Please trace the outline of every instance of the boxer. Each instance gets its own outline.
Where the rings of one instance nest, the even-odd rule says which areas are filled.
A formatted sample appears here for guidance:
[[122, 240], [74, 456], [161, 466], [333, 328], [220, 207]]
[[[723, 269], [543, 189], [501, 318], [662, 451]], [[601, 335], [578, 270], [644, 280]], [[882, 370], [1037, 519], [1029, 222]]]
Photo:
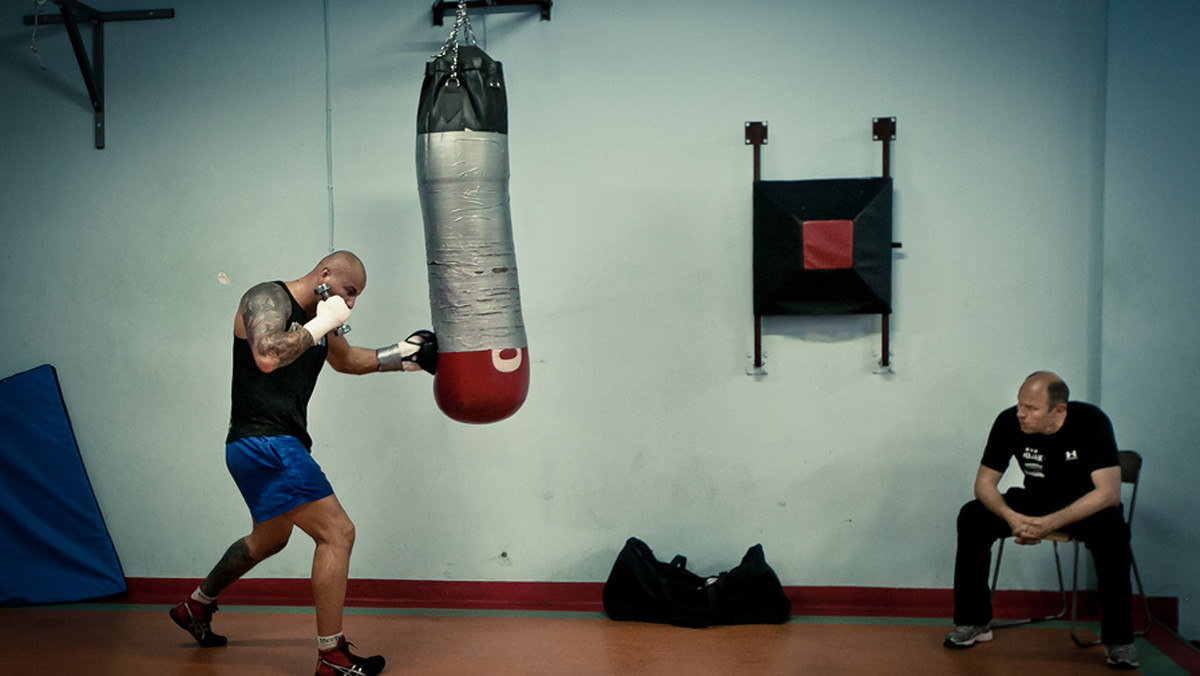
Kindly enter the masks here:
[[359, 257], [345, 250], [326, 255], [310, 272], [296, 280], [259, 283], [247, 291], [240, 301], [234, 320], [232, 395], [230, 423], [226, 441], [226, 464], [252, 514], [252, 533], [234, 542], [191, 596], [170, 610], [170, 618], [204, 647], [225, 646], [227, 638], [211, 631], [218, 595], [257, 564], [282, 550], [297, 527], [315, 541], [312, 580], [318, 639], [317, 676], [375, 676], [386, 665], [383, 656], [362, 657], [352, 653], [343, 633], [343, 609], [355, 529], [311, 452], [312, 440], [307, 431], [307, 405], [325, 362], [340, 373], [436, 371], [437, 343], [434, 333], [420, 330], [394, 345], [376, 349], [350, 346], [342, 328], [366, 283], [366, 271]]

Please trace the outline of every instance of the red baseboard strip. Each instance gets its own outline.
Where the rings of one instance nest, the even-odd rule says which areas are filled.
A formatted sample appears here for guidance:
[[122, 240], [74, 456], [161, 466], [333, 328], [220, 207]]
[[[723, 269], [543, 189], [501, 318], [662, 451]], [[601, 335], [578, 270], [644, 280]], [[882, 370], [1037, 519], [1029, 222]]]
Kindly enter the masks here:
[[347, 604], [362, 607], [390, 607], [452, 609], [570, 611], [599, 612], [603, 610], [602, 597], [603, 583], [485, 582], [398, 580], [351, 580], [348, 591]]
[[953, 590], [861, 587], [808, 587], [793, 586], [783, 588], [792, 603], [792, 615], [815, 616], [870, 617], [949, 617], [953, 608]]
[[1200, 676], [1200, 652], [1200, 642], [1194, 642], [1189, 646], [1185, 639], [1174, 632], [1173, 628], [1166, 630], [1161, 627], [1155, 626], [1146, 634], [1145, 638], [1185, 671], [1188, 675]]
[[[348, 582], [346, 607], [602, 612], [603, 582], [525, 582], [353, 579]], [[951, 617], [953, 613], [953, 591], [946, 589], [787, 586], [783, 589], [792, 603], [795, 616], [873, 617]], [[309, 579], [250, 579], [240, 580], [220, 595], [224, 605], [306, 606], [313, 604]], [[171, 578], [127, 578], [128, 592], [109, 601], [139, 604], [174, 604], [197, 588], [198, 580]], [[1008, 619], [1053, 613], [1062, 605], [1057, 591], [1001, 591], [995, 596], [996, 617]], [[1151, 614], [1169, 627], [1178, 627], [1178, 599], [1174, 597], [1150, 597]], [[1096, 620], [1096, 602], [1093, 591], [1081, 592], [1079, 606], [1081, 620]], [[1135, 598], [1135, 627], [1143, 627], [1140, 599]]]
[[[598, 612], [603, 610], [602, 597], [603, 583], [484, 582], [454, 581], [350, 579], [347, 586], [346, 607], [449, 609], [582, 611]], [[307, 606], [313, 603], [309, 579], [241, 579], [221, 594], [221, 602], [225, 605]], [[174, 604], [196, 589], [199, 580], [167, 578], [127, 578], [127, 593], [106, 600], [113, 602], [139, 604]]]

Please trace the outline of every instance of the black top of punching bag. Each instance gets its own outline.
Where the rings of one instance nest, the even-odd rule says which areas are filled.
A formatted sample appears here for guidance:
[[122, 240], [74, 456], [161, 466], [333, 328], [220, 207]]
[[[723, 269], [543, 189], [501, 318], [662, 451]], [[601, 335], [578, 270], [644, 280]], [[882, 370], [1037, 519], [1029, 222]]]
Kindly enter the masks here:
[[458, 78], [451, 78], [455, 58], [453, 50], [427, 63], [421, 92], [417, 118], [417, 134], [468, 130], [507, 133], [507, 101], [501, 63], [493, 60], [478, 46], [458, 46]]

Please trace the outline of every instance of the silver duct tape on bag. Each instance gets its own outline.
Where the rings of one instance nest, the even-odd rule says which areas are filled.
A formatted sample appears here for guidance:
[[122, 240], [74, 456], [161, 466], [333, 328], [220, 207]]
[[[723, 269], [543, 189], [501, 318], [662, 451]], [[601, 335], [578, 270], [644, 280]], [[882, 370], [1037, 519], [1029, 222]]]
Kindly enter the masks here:
[[508, 194], [509, 169], [507, 135], [493, 132], [456, 131], [418, 134], [416, 156], [418, 187], [424, 219], [430, 297], [434, 328], [441, 352], [465, 352], [526, 347], [527, 343], [521, 309]]

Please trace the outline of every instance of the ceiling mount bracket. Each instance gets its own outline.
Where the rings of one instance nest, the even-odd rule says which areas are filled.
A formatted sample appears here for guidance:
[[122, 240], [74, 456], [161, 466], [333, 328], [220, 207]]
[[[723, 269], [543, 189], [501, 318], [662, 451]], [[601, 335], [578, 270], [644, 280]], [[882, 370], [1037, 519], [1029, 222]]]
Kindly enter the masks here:
[[[540, 8], [541, 21], [549, 21], [553, 0], [468, 0], [465, 4], [467, 8], [490, 10], [495, 9], [499, 11], [519, 11], [519, 8], [526, 7], [533, 9]], [[438, 0], [433, 5], [433, 26], [442, 26], [444, 16], [455, 11], [459, 4], [457, 0]]]
[[[113, 21], [127, 21], [174, 18], [174, 9], [134, 10], [107, 12], [97, 10], [76, 0], [54, 0], [60, 9], [60, 16], [47, 16], [25, 15], [24, 25], [51, 24], [64, 24], [74, 51], [94, 112], [95, 136], [95, 147], [102, 150], [105, 146], [104, 117], [104, 48], [103, 28], [105, 23]], [[93, 30], [92, 55], [90, 61], [79, 28], [80, 22], [91, 22]]]

